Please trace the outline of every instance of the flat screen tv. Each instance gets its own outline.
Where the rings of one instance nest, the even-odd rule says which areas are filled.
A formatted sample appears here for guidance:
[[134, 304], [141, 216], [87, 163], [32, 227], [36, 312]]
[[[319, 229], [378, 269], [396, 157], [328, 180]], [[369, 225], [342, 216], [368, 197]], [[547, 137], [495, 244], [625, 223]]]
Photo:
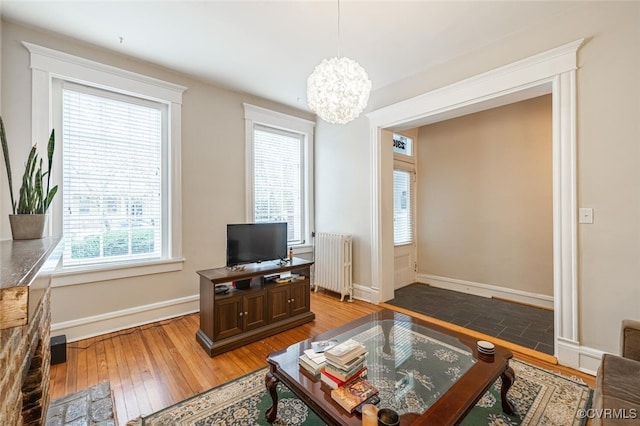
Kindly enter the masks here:
[[233, 266], [243, 264], [283, 259], [287, 258], [287, 222], [278, 222], [276, 223], [265, 223], [227, 224], [227, 266]]

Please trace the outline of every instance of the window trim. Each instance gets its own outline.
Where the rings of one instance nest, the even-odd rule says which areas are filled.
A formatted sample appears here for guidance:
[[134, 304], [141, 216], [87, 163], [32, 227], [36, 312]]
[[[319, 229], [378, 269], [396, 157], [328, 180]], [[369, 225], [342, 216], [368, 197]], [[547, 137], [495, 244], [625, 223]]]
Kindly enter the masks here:
[[312, 247], [312, 233], [314, 229], [314, 214], [313, 155], [314, 151], [313, 142], [315, 122], [246, 103], [243, 103], [245, 122], [245, 184], [246, 188], [245, 197], [245, 221], [254, 222], [254, 173], [253, 166], [254, 160], [253, 151], [254, 125], [261, 125], [303, 135], [303, 164], [304, 168], [303, 177], [303, 192], [304, 198], [303, 205], [304, 215], [303, 244], [293, 246], [297, 254], [310, 251]]
[[[168, 127], [170, 140], [168, 156], [169, 166], [166, 177], [170, 180], [169, 193], [172, 200], [181, 200], [181, 115], [182, 95], [186, 87], [164, 81], [23, 41], [23, 46], [30, 52], [30, 66], [32, 70], [32, 140], [47, 140], [51, 129], [54, 117], [51, 99], [52, 87], [54, 78], [91, 86], [144, 98], [166, 104], [169, 116]], [[102, 273], [89, 269], [84, 273], [82, 268], [73, 268], [77, 283], [129, 277], [137, 275], [181, 270], [183, 266], [182, 247], [182, 204], [168, 201], [170, 230], [168, 234], [170, 254], [159, 262], [155, 262], [150, 266], [149, 262], [129, 262], [101, 268]], [[62, 197], [56, 197], [50, 210], [49, 235], [62, 235]], [[61, 182], [62, 168], [57, 166], [52, 177], [54, 182]], [[61, 159], [57, 157], [56, 162], [60, 164]], [[55, 153], [61, 156], [59, 148]], [[60, 275], [70, 274], [68, 270]]]

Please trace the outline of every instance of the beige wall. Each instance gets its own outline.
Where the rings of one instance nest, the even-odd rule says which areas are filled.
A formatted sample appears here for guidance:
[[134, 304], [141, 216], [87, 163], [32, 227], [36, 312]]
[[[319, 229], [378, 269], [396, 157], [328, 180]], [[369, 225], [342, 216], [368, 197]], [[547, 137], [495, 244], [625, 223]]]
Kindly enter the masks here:
[[535, 294], [553, 296], [553, 256], [551, 143], [552, 139], [551, 94], [533, 99], [419, 128], [417, 216], [418, 273], [513, 289]]
[[[4, 123], [11, 128], [11, 144], [24, 145], [22, 155], [15, 149], [16, 164], [29, 147], [31, 106], [31, 75], [28, 52], [21, 44], [23, 40], [188, 87], [183, 97], [182, 122], [182, 201], [183, 221], [182, 225], [184, 269], [178, 272], [55, 288], [52, 295], [53, 322], [76, 320], [103, 314], [108, 315], [149, 305], [169, 303], [177, 299], [198, 295], [199, 290], [196, 270], [225, 265], [226, 223], [245, 221], [244, 116], [242, 103], [247, 102], [313, 120], [313, 115], [281, 106], [249, 95], [238, 93], [198, 81], [176, 73], [65, 38], [38, 31], [9, 22], [2, 22], [3, 71], [2, 75]], [[7, 202], [0, 213], [1, 232], [2, 238], [10, 238]], [[8, 197], [3, 186], [1, 197]]]

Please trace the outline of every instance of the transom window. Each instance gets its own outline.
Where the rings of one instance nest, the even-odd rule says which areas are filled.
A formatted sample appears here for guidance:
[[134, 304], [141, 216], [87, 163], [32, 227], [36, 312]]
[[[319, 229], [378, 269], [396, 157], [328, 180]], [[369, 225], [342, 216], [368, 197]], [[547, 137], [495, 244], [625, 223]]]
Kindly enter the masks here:
[[413, 156], [413, 139], [408, 137], [398, 134], [393, 133], [393, 151], [395, 154], [399, 154], [410, 157]]

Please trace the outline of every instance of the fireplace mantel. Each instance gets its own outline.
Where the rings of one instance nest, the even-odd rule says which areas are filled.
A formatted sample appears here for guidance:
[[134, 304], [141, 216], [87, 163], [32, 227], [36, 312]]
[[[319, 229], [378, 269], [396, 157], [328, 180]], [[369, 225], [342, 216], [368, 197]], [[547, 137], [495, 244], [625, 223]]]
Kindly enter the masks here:
[[43, 239], [14, 241], [10, 240], [0, 241], [0, 330], [20, 326], [26, 325], [41, 299], [48, 281], [35, 279], [48, 261], [59, 261], [59, 256], [51, 256], [58, 246], [60, 241], [60, 237], [48, 237]]
[[35, 240], [13, 241], [0, 241], [0, 372], [0, 421], [1, 425], [30, 426], [39, 426], [43, 424], [49, 402], [50, 364], [50, 318], [51, 276], [61, 258], [62, 252], [61, 238], [51, 237]]

